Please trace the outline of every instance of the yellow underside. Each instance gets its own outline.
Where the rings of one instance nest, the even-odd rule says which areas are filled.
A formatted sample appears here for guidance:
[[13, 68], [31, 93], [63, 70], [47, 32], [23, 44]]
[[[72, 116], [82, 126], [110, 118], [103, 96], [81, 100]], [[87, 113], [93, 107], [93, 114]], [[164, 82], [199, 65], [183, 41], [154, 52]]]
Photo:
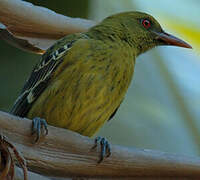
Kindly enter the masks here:
[[[63, 61], [56, 70], [52, 79], [48, 86], [34, 103], [28, 114], [28, 118], [40, 117], [46, 119], [47, 123], [54, 126], [65, 128], [75, 131], [83, 135], [90, 136], [96, 133], [99, 128], [108, 120], [111, 115], [120, 104], [123, 99], [131, 80], [134, 64], [133, 55], [127, 51], [127, 47], [120, 48], [120, 50], [113, 54], [106, 50], [104, 43], [96, 46], [97, 42], [94, 47], [91, 42], [87, 43], [83, 41], [76, 44], [74, 46], [65, 57]], [[80, 49], [77, 53], [76, 49]]]

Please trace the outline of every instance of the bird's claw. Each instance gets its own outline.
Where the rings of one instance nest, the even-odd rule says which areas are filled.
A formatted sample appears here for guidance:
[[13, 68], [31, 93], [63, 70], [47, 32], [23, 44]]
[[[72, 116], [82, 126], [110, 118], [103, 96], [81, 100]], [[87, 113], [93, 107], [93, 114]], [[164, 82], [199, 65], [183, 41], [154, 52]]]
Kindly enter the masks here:
[[101, 163], [105, 157], [109, 157], [111, 154], [111, 148], [109, 142], [105, 139], [107, 138], [97, 137], [95, 139], [95, 145], [93, 147], [94, 150], [98, 145], [99, 143], [101, 147], [100, 158], [98, 162], [99, 163]]
[[[32, 135], [36, 134], [36, 137], [34, 141], [36, 143], [39, 141], [41, 133], [44, 132], [43, 130], [45, 130], [45, 131], [44, 135], [47, 135], [48, 133], [47, 123], [46, 120], [38, 117], [35, 117], [32, 122]], [[41, 131], [42, 129], [42, 132]]]

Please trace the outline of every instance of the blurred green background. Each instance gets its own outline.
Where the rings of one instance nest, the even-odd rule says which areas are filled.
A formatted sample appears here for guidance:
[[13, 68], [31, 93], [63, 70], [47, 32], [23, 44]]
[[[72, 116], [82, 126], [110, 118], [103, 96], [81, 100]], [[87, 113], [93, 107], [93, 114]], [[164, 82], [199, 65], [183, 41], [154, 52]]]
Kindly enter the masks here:
[[[87, 18], [99, 21], [109, 15], [117, 12], [134, 10], [148, 12], [157, 19], [167, 32], [171, 33], [187, 41], [193, 46], [193, 50], [174, 47], [158, 47], [140, 56], [137, 60], [134, 77], [125, 99], [115, 117], [100, 130], [99, 135], [104, 136], [113, 143], [129, 146], [154, 149], [182, 154], [193, 155], [200, 155], [200, 113], [199, 109], [200, 105], [200, 52], [200, 20], [199, 16], [200, 2], [196, 0], [187, 1], [185, 0], [170, 0], [166, 1], [142, 0], [105, 0], [75, 1], [66, 0], [52, 1], [30, 0], [29, 2], [49, 8], [59, 13], [69, 16]], [[40, 56], [24, 52], [9, 45], [3, 41], [0, 41], [0, 79], [1, 83], [0, 94], [0, 109], [8, 112], [17, 97], [21, 89], [33, 66], [38, 60]]]

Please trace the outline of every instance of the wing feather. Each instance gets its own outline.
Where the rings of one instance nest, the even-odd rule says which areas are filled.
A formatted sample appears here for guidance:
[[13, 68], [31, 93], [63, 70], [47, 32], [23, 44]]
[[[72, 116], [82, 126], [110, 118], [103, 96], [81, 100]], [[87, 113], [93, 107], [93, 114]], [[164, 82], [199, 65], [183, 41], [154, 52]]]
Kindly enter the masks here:
[[75, 34], [67, 36], [60, 40], [54, 45], [47, 50], [47, 51], [42, 57], [40, 61], [34, 68], [30, 76], [25, 83], [20, 95], [15, 102], [11, 110], [11, 113], [22, 117], [26, 116], [26, 115], [30, 109], [33, 103], [40, 95], [43, 91], [48, 85], [52, 75], [55, 70], [63, 60], [64, 57], [71, 48], [76, 41], [80, 39], [87, 38], [89, 38], [84, 34], [78, 33], [80, 34]]

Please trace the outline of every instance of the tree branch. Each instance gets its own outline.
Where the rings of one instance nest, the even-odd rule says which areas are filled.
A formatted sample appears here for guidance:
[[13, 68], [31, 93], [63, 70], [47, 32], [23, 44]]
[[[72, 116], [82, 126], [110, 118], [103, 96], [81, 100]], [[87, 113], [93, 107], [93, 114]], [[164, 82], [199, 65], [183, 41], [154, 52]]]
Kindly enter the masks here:
[[49, 9], [42, 7], [34, 5], [30, 3], [19, 0], [1, 0], [0, 3], [1, 8], [0, 13], [0, 22], [7, 26], [11, 32], [13, 32], [17, 35], [21, 36], [22, 35], [27, 35], [34, 33], [36, 37], [40, 34], [42, 34], [47, 37], [49, 34], [52, 39], [52, 36], [59, 38], [72, 33], [85, 31], [95, 23], [89, 20], [78, 18], [73, 18], [62, 15], [55, 12]]
[[[42, 176], [35, 173], [29, 171], [28, 174], [28, 180], [53, 180], [47, 177]], [[24, 180], [24, 175], [22, 170], [20, 169], [22, 168], [15, 167], [15, 180]], [[68, 179], [62, 179], [65, 180], [70, 180]]]
[[17, 148], [23, 155], [27, 162], [29, 170], [42, 174], [51, 176], [68, 177], [72, 176], [93, 177], [136, 177], [134, 176], [147, 177], [151, 176], [158, 177], [164, 177], [168, 176], [175, 177], [181, 177], [186, 176], [191, 177], [200, 176], [200, 158], [181, 156], [158, 151], [146, 150], [132, 148], [132, 149], [114, 145], [111, 146], [112, 150], [112, 155], [108, 158], [104, 160], [101, 164], [97, 164], [99, 154], [99, 150], [91, 151], [95, 141], [91, 139], [65, 129], [48, 126], [49, 130], [49, 134], [44, 138], [42, 138], [40, 144], [32, 144], [33, 138], [30, 134], [31, 122], [30, 120], [23, 118], [16, 117], [4, 112], [0, 112], [0, 130]]
[[0, 37], [16, 47], [36, 53], [40, 53], [41, 54], [57, 40], [62, 37], [69, 34], [86, 31], [87, 29], [96, 24], [95, 22], [90, 20], [78, 18], [73, 18], [59, 14], [51, 10], [44, 7], [37, 6], [27, 2], [20, 0], [0, 0]]

